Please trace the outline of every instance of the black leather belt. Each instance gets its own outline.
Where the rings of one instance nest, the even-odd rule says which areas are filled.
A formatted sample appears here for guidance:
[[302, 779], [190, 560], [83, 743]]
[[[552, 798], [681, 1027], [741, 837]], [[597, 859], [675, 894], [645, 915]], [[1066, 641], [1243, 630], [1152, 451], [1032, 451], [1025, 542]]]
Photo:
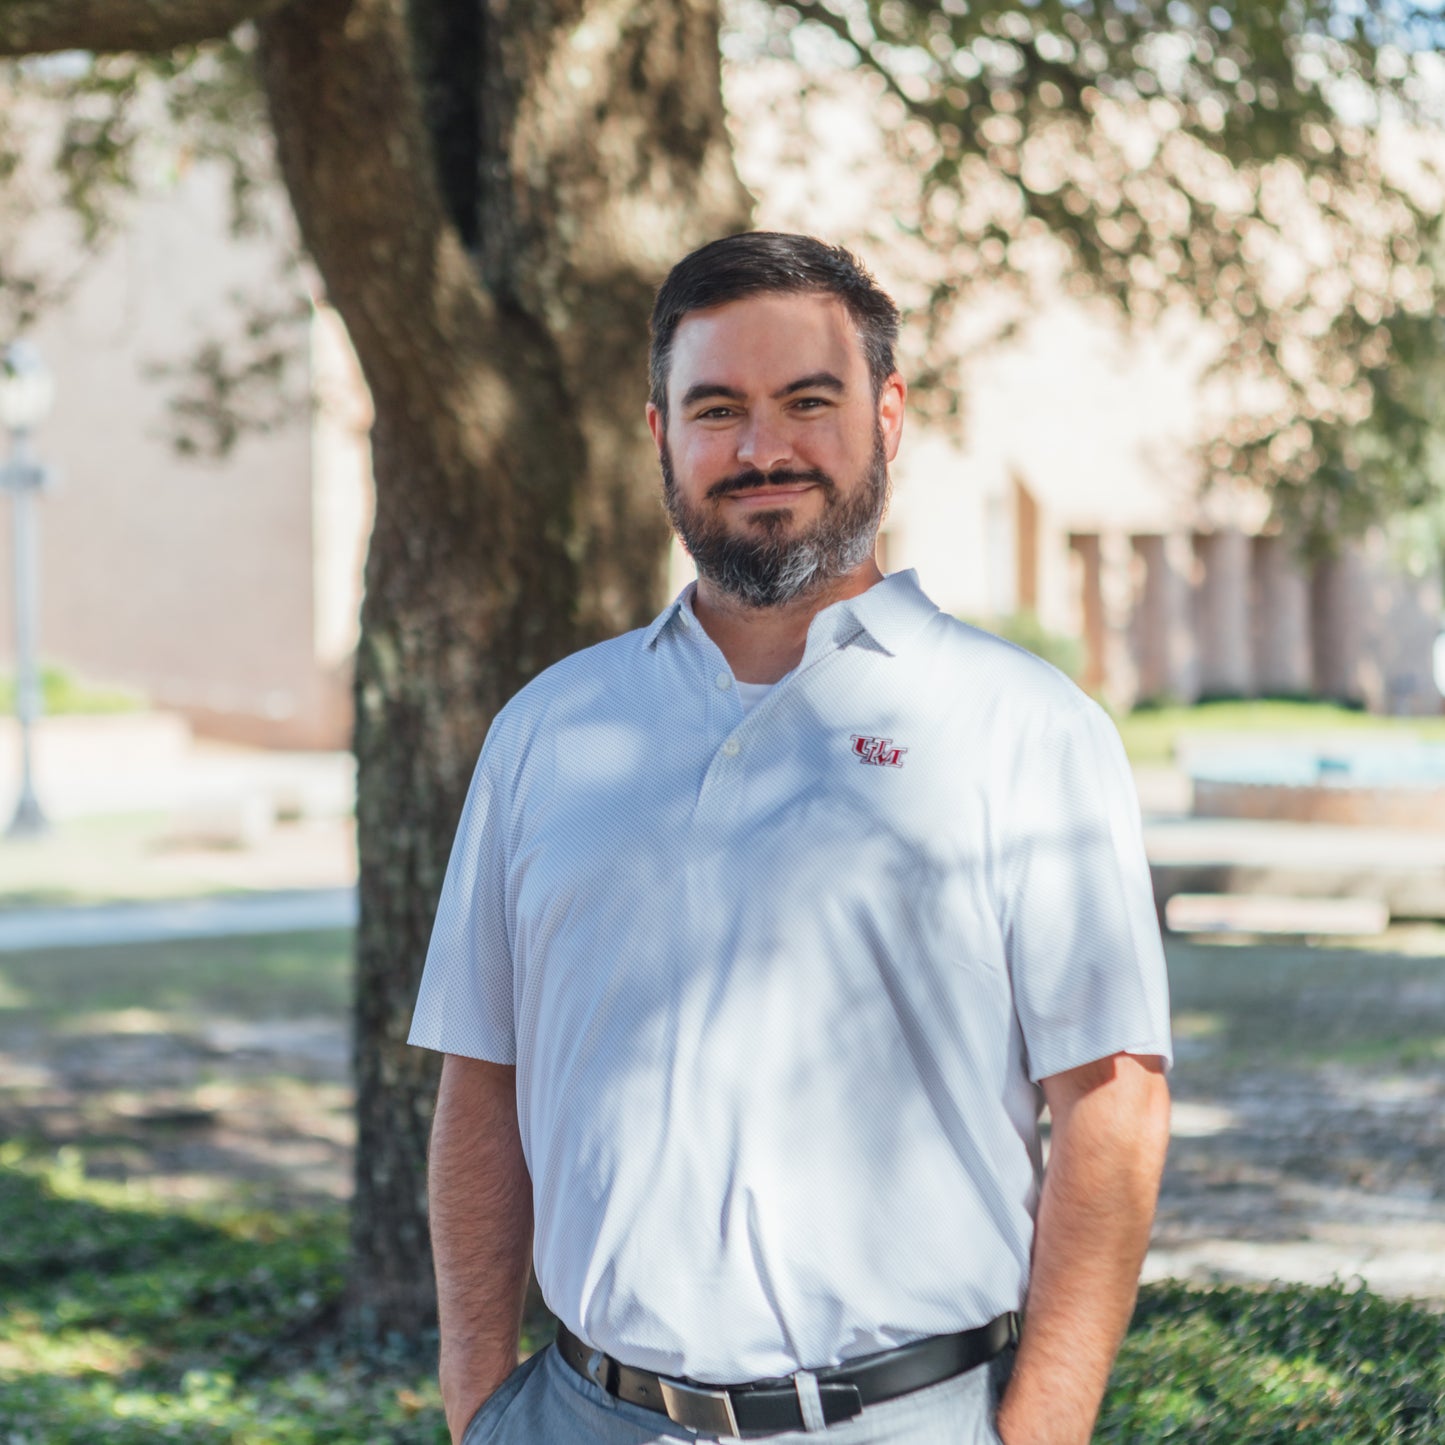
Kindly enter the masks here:
[[[761, 1435], [801, 1429], [805, 1424], [797, 1388], [791, 1377], [724, 1386], [669, 1378], [633, 1368], [591, 1348], [561, 1325], [556, 1339], [561, 1357], [580, 1374], [619, 1399], [655, 1411], [692, 1430], [730, 1437]], [[866, 1407], [951, 1378], [990, 1360], [1018, 1338], [1018, 1315], [1005, 1313], [984, 1327], [956, 1334], [932, 1337], [815, 1372], [825, 1422], [830, 1425], [858, 1415]]]

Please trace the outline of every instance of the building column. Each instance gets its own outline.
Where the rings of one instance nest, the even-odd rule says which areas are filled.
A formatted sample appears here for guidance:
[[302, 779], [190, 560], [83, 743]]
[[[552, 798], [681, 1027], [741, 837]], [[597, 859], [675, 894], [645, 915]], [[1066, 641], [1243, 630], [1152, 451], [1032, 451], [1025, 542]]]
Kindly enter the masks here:
[[1134, 593], [1129, 541], [1122, 533], [1087, 533], [1070, 535], [1070, 546], [1080, 563], [1080, 602], [1081, 632], [1085, 655], [1080, 684], [1089, 693], [1104, 697], [1112, 707], [1123, 711], [1132, 706], [1137, 695], [1137, 675], [1129, 639]]
[[1258, 694], [1277, 696], [1307, 696], [1311, 691], [1312, 648], [1310, 633], [1310, 586], [1291, 544], [1281, 536], [1257, 536], [1251, 539], [1251, 614], [1255, 690]]
[[1358, 551], [1346, 543], [1338, 554], [1316, 562], [1310, 584], [1310, 627], [1312, 648], [1313, 692], [1323, 698], [1357, 705], [1365, 699], [1360, 673], [1364, 650], [1363, 622], [1368, 602], [1366, 580]]
[[1132, 709], [1138, 697], [1138, 676], [1130, 640], [1130, 628], [1137, 592], [1133, 554], [1127, 534], [1111, 530], [1100, 535], [1101, 590], [1103, 603], [1105, 636], [1105, 672], [1102, 694], [1116, 712]]
[[1394, 556], [1385, 532], [1376, 526], [1356, 543], [1364, 594], [1360, 600], [1367, 608], [1362, 640], [1363, 663], [1356, 677], [1362, 698], [1370, 711], [1398, 715], [1429, 715], [1441, 712], [1441, 696], [1434, 683], [1433, 650], [1441, 630], [1442, 604], [1439, 567], [1418, 575], [1410, 573]]
[[1141, 575], [1131, 623], [1131, 641], [1137, 676], [1138, 698], [1190, 703], [1198, 694], [1198, 660], [1193, 611], [1193, 581], [1194, 557], [1190, 538], [1183, 534], [1150, 534], [1131, 537], [1136, 569]]
[[1196, 604], [1200, 659], [1199, 690], [1201, 696], [1245, 697], [1254, 693], [1250, 637], [1250, 537], [1233, 528], [1196, 535], [1195, 547], [1201, 568]]
[[1106, 673], [1105, 613], [1103, 597], [1100, 540], [1097, 533], [1074, 533], [1069, 535], [1069, 547], [1078, 564], [1079, 580], [1078, 592], [1081, 639], [1084, 653], [1083, 667], [1078, 682], [1085, 692], [1096, 695], [1102, 691]]
[[1014, 473], [1012, 482], [1014, 525], [1016, 610], [1037, 616], [1039, 609], [1039, 544], [1040, 525], [1039, 506], [1031, 491], [1021, 477]]

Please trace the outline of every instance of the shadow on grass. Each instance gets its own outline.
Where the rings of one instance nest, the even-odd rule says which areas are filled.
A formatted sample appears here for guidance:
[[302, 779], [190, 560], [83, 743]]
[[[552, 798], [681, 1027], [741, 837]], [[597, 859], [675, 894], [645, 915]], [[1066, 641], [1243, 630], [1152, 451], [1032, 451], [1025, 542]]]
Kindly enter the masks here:
[[1168, 1282], [1145, 1288], [1117, 1365], [1094, 1440], [1112, 1445], [1154, 1445], [1165, 1442], [1199, 1445], [1381, 1445], [1387, 1442], [1437, 1442], [1445, 1437], [1445, 1320], [1423, 1308], [1341, 1288], [1195, 1289]]
[[[1170, 939], [1168, 947], [1178, 1062], [1171, 1078], [1177, 1125], [1166, 1174], [1155, 1245], [1186, 1248], [1211, 1239], [1232, 1245], [1325, 1241], [1340, 1224], [1360, 1233], [1445, 1228], [1445, 1208], [1439, 1199], [1439, 1165], [1445, 1138], [1445, 959], [1434, 955], [1285, 945], [1221, 947]], [[1365, 1253], [1379, 1264], [1385, 1258], [1375, 1240]], [[1438, 1289], [1440, 1273], [1415, 1288]], [[1264, 1266], [1283, 1271], [1288, 1265], [1261, 1257]]]
[[246, 1445], [376, 1442], [435, 1445], [446, 1438], [433, 1382], [435, 1337], [364, 1350], [334, 1328], [346, 1246], [343, 1212], [281, 1213], [241, 1208], [186, 1209], [128, 1196], [123, 1187], [86, 1179], [78, 1152], [50, 1161], [27, 1158], [12, 1144], [0, 1151], [0, 1434], [7, 1445], [86, 1445], [97, 1440], [137, 1445], [164, 1438]]
[[[235, 1209], [205, 1213], [127, 1197], [119, 1187], [86, 1179], [75, 1153], [54, 1161], [23, 1158], [13, 1144], [0, 1153], [0, 1435], [7, 1445], [145, 1445], [171, 1438], [212, 1445], [442, 1445], [446, 1438], [433, 1377], [434, 1337], [360, 1351], [334, 1328], [344, 1254], [344, 1221], [339, 1211], [306, 1215]], [[1145, 1289], [1094, 1438], [1115, 1445], [1195, 1442], [1199, 1445], [1372, 1445], [1445, 1439], [1445, 1320], [1417, 1308], [1343, 1290], [1195, 1290], [1165, 1284]], [[534, 1300], [529, 1316], [530, 1348], [544, 1342], [548, 1327]]]

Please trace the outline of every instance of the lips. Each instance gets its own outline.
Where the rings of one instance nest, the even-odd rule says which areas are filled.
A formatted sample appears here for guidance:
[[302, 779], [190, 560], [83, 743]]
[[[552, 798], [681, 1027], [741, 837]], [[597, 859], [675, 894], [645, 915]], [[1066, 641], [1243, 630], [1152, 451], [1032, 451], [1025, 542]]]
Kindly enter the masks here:
[[833, 486], [832, 479], [822, 472], [779, 472], [769, 476], [759, 471], [751, 471], [735, 475], [712, 485], [706, 494], [708, 500], [744, 499], [755, 497], [766, 500], [793, 499], [816, 487], [831, 490]]
[[797, 485], [751, 489], [726, 494], [724, 500], [750, 504], [764, 505], [795, 500], [814, 488], [814, 484], [795, 484]]

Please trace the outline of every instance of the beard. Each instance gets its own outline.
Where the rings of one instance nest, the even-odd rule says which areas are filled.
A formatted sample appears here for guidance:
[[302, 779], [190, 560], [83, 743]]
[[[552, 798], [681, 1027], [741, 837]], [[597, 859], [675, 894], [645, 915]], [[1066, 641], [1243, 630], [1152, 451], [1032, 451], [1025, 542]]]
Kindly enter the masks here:
[[[756, 608], [775, 607], [795, 600], [860, 567], [874, 552], [877, 532], [890, 492], [882, 428], [875, 427], [872, 451], [864, 475], [848, 497], [842, 497], [834, 480], [823, 471], [743, 471], [710, 486], [703, 505], [694, 506], [679, 495], [669, 446], [664, 441], [661, 451], [664, 502], [673, 527], [692, 557], [700, 577], [741, 604]], [[784, 507], [747, 516], [743, 531], [731, 530], [720, 515], [704, 503], [747, 490], [800, 482], [812, 483], [821, 491], [824, 512], [807, 529], [789, 534], [792, 512]]]

